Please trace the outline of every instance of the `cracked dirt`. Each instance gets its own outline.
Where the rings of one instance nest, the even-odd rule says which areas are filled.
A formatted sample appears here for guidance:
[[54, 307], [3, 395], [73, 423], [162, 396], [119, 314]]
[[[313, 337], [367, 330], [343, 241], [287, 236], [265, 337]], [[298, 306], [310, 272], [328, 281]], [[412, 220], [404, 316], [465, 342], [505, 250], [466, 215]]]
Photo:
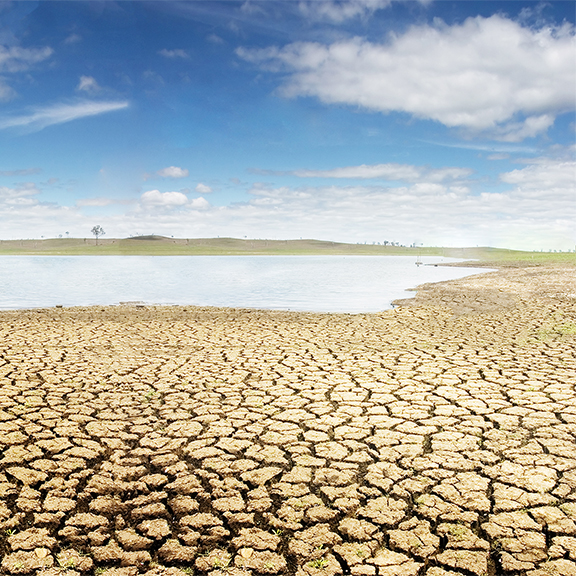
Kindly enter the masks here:
[[418, 293], [418, 304], [376, 314], [338, 315], [185, 307], [107, 307], [0, 312], [0, 574], [150, 576], [194, 574], [216, 576], [282, 575], [299, 576], [373, 575], [384, 576], [576, 576], [576, 285], [574, 269], [531, 269], [494, 273], [444, 284]]

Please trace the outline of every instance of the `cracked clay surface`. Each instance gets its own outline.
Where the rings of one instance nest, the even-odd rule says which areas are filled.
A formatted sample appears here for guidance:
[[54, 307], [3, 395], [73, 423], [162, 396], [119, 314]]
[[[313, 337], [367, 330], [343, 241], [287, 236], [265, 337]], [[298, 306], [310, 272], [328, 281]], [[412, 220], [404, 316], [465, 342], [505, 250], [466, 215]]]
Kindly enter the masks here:
[[551, 274], [543, 269], [494, 273], [489, 310], [464, 299], [466, 281], [481, 293], [483, 275], [443, 285], [441, 297], [377, 314], [337, 315], [187, 307], [128, 307], [52, 309], [0, 313], [0, 574], [147, 576], [171, 575], [402, 576], [576, 576], [576, 284], [573, 270], [555, 270], [553, 283], [560, 290], [543, 289]]

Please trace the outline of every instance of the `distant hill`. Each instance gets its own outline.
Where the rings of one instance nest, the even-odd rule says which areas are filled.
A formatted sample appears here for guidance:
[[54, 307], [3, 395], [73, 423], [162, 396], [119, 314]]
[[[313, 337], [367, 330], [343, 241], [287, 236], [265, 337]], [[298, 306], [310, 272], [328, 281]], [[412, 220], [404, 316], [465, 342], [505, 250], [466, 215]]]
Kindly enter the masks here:
[[400, 255], [448, 257], [478, 260], [484, 265], [496, 264], [501, 265], [553, 263], [576, 265], [576, 253], [527, 252], [487, 247], [464, 247], [460, 248], [434, 247], [412, 247], [372, 244], [355, 244], [325, 241], [311, 239], [287, 240], [240, 239], [232, 238], [205, 238], [185, 239], [154, 235], [147, 235], [121, 239], [107, 238], [99, 238], [97, 244], [95, 238], [63, 238], [32, 240], [0, 240], [0, 255], [140, 255], [161, 256], [196, 255]]

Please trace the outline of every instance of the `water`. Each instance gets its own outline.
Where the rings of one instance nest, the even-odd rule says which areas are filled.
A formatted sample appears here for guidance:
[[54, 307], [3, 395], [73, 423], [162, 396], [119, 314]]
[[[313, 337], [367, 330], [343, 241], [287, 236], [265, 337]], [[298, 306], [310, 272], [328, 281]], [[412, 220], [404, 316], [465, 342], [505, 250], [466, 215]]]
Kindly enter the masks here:
[[[391, 307], [391, 300], [413, 296], [405, 290], [423, 283], [454, 279], [481, 272], [487, 269], [415, 266], [415, 257], [403, 256], [189, 256], [162, 257], [142, 256], [0, 256], [0, 309], [15, 309], [56, 306], [112, 305], [127, 301], [141, 301], [148, 304], [172, 304], [225, 307], [239, 307], [322, 312], [375, 312]], [[422, 257], [423, 264], [458, 261], [450, 258]]]

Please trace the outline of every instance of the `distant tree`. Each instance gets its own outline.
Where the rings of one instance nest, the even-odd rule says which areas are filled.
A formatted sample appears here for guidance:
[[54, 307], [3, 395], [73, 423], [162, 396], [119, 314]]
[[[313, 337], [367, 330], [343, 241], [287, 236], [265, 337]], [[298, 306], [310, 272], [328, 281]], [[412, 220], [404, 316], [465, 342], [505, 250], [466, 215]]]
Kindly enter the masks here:
[[98, 238], [106, 233], [105, 232], [104, 229], [99, 225], [97, 225], [93, 227], [91, 231], [94, 236], [95, 236], [96, 240], [96, 245], [98, 245]]

